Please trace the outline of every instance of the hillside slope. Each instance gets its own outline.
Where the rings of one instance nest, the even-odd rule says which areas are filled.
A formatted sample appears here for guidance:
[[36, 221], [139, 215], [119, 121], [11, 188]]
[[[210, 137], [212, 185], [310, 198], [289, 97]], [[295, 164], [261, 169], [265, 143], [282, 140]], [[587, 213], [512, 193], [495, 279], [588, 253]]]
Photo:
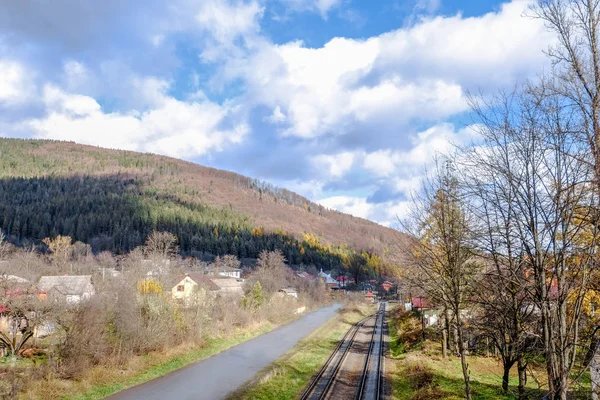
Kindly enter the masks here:
[[[100, 148], [67, 142], [9, 139], [0, 139], [0, 227], [19, 240], [28, 239], [38, 240], [48, 235], [69, 234], [78, 240], [90, 242], [99, 249], [126, 251], [140, 244], [151, 229], [165, 229], [177, 234], [183, 251], [199, 250], [219, 254], [232, 249], [242, 256], [253, 256], [261, 248], [278, 248], [294, 240], [303, 242], [303, 234], [310, 233], [317, 237], [320, 244], [308, 237], [308, 247], [322, 247], [327, 244], [368, 250], [382, 254], [403, 238], [397, 231], [369, 221], [322, 207], [293, 192], [277, 188], [237, 174], [163, 156]], [[275, 243], [265, 239], [246, 248], [244, 237], [270, 237], [276, 235]], [[297, 257], [283, 250], [297, 262], [310, 262], [299, 248]]]

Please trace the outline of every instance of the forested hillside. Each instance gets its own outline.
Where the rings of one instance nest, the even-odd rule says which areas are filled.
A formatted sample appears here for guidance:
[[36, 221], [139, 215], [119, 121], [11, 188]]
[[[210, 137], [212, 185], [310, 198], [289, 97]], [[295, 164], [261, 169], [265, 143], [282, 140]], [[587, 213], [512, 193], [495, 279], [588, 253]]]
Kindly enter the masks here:
[[208, 254], [234, 254], [241, 258], [256, 258], [261, 250], [281, 249], [291, 264], [313, 264], [325, 268], [339, 266], [353, 250], [365, 251], [367, 258], [376, 255], [374, 263], [380, 265], [383, 257], [388, 261], [395, 259], [390, 251], [401, 238], [396, 231], [362, 219], [327, 209], [296, 194], [234, 173], [201, 166], [168, 157], [99, 148], [64, 142], [32, 140], [0, 139], [0, 227], [17, 243], [62, 234], [91, 245], [94, 251], [110, 250], [116, 253], [126, 252], [142, 244], [149, 233], [155, 230], [169, 231], [177, 235], [182, 253], [187, 255]]

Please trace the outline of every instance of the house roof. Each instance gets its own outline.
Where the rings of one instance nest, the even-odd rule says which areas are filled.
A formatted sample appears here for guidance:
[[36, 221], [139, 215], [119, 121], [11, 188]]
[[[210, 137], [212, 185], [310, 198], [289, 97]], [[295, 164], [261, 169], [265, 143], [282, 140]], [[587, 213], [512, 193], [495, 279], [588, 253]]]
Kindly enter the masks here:
[[187, 277], [188, 277], [198, 285], [204, 287], [209, 290], [216, 291], [221, 288], [217, 285], [203, 273], [189, 273], [179, 279], [174, 285], [178, 284]]
[[37, 285], [39, 289], [47, 292], [53, 289], [65, 295], [82, 295], [86, 293], [94, 293], [94, 288], [91, 279], [91, 275], [70, 276], [42, 276]]
[[3, 280], [5, 280], [17, 283], [30, 283], [30, 281], [24, 278], [14, 275], [0, 275], [0, 279]]
[[241, 282], [234, 278], [228, 278], [222, 277], [224, 278], [212, 278], [211, 281], [215, 284], [221, 289], [228, 288], [242, 288], [242, 282]]
[[298, 276], [304, 279], [311, 280], [315, 279], [315, 276], [308, 273], [304, 271], [302, 272], [297, 273], [297, 277]]
[[370, 292], [369, 292], [365, 294], [365, 297], [376, 297], [376, 295], [374, 293]]
[[279, 292], [283, 292], [288, 294], [295, 293], [293, 294], [297, 293], [297, 290], [293, 288], [284, 288], [279, 290], [281, 291]]
[[331, 275], [324, 272], [321, 270], [319, 273], [319, 277], [324, 278], [326, 284], [331, 285], [337, 285], [337, 281], [331, 277]]
[[411, 299], [411, 301], [412, 307], [416, 308], [425, 309], [429, 309], [431, 308], [431, 304], [428, 299], [421, 297], [416, 297]]

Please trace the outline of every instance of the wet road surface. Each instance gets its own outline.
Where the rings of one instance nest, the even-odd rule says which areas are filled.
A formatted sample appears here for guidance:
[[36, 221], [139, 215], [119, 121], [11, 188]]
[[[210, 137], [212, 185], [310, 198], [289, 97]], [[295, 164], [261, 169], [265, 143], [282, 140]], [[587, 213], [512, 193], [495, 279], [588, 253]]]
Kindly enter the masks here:
[[335, 316], [341, 305], [337, 304], [332, 306], [322, 308], [291, 323], [204, 360], [138, 386], [123, 391], [109, 397], [110, 400], [160, 400], [167, 399], [190, 400], [210, 400], [223, 398], [250, 379], [258, 372], [272, 363], [296, 345], [301, 339], [314, 331]]

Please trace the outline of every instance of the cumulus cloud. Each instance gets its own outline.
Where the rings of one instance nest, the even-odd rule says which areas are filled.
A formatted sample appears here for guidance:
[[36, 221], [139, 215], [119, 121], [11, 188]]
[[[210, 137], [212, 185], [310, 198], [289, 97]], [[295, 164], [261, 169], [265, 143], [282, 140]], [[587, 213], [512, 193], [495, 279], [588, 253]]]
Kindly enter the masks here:
[[180, 157], [203, 156], [210, 152], [222, 150], [225, 146], [241, 143], [249, 130], [247, 124], [242, 120], [236, 123], [226, 122], [229, 118], [236, 119], [236, 107], [228, 105], [223, 106], [209, 102], [183, 102], [164, 95], [158, 107], [148, 111], [123, 113], [119, 112], [105, 113], [95, 99], [82, 95], [67, 93], [52, 85], [46, 85], [43, 90], [43, 100], [47, 109], [47, 115], [41, 118], [27, 120], [22, 124], [31, 131], [35, 137], [64, 140], [113, 148], [152, 152]]
[[398, 219], [406, 215], [409, 209], [410, 203], [407, 201], [392, 201], [376, 205], [367, 202], [366, 198], [355, 196], [334, 196], [322, 199], [317, 202], [325, 207], [335, 209], [339, 211], [351, 214], [355, 216], [376, 221], [384, 225], [393, 227], [397, 225]]
[[250, 33], [255, 33], [260, 30], [260, 26], [258, 22], [262, 16], [265, 8], [255, 1], [247, 3], [242, 2], [232, 3], [225, 1], [218, 1], [208, 0], [201, 3], [198, 11], [196, 15], [196, 20], [202, 30], [206, 31], [220, 43], [231, 43], [238, 37]]
[[552, 41], [540, 21], [523, 18], [522, 14], [528, 5], [527, 1], [515, 0], [502, 6], [501, 11], [467, 19], [461, 16], [426, 18], [414, 25], [363, 40], [342, 38], [334, 38], [321, 47], [309, 48], [299, 41], [276, 45], [267, 42], [259, 43], [250, 55], [245, 53], [242, 60], [228, 60], [222, 77], [233, 81], [242, 78], [246, 84], [250, 101], [270, 107], [282, 134], [307, 139], [330, 135], [339, 136], [363, 131], [364, 141], [370, 141], [368, 133], [376, 127], [387, 134], [415, 123], [435, 123], [468, 109], [464, 90], [492, 89], [536, 74], [547, 61], [541, 51]]
[[356, 155], [348, 151], [334, 155], [318, 155], [313, 157], [312, 160], [314, 165], [317, 170], [322, 169], [326, 170], [331, 178], [341, 178], [352, 166]]
[[31, 96], [32, 87], [31, 80], [32, 82], [31, 72], [27, 71], [20, 63], [14, 61], [4, 60], [0, 59], [0, 104], [9, 106], [22, 103]]

